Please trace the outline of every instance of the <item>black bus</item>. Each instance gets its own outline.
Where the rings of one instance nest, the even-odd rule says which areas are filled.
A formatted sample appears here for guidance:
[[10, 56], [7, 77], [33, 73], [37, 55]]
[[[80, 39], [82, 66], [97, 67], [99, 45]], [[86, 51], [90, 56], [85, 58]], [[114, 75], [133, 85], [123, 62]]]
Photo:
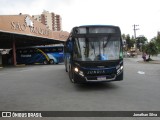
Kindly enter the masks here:
[[118, 81], [123, 80], [123, 48], [120, 29], [118, 26], [104, 25], [88, 25], [84, 26], [74, 27], [71, 32], [69, 37], [66, 42], [64, 48], [64, 58], [66, 73], [68, 71], [71, 82], [76, 83], [97, 82], [101, 82]]

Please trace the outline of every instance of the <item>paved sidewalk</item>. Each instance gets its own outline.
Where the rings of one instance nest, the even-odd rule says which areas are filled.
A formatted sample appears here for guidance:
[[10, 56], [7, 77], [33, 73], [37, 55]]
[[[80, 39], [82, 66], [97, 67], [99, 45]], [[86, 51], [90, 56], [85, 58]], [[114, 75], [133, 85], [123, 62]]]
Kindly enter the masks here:
[[[151, 59], [154, 61], [150, 61], [144, 62], [141, 55], [136, 56], [138, 57], [128, 58], [131, 59], [137, 62], [144, 63], [158, 64], [160, 64], [160, 54], [156, 56], [151, 56]], [[148, 56], [147, 57], [148, 59]]]

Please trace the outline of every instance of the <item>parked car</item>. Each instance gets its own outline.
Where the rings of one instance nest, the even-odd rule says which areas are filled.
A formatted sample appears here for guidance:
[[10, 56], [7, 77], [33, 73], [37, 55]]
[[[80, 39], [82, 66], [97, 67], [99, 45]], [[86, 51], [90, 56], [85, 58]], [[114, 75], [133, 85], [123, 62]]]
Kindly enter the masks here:
[[130, 54], [131, 57], [133, 57], [137, 56], [137, 52], [135, 51], [131, 51]]

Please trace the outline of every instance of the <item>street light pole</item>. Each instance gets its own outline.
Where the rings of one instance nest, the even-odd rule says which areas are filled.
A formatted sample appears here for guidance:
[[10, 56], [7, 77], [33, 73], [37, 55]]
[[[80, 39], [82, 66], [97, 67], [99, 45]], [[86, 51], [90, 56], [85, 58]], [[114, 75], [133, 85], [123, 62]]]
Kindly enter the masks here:
[[133, 27], [134, 33], [135, 45], [135, 50], [137, 53], [137, 47], [136, 34], [136, 30], [139, 30], [139, 28], [135, 28], [140, 25], [135, 25], [134, 23]]

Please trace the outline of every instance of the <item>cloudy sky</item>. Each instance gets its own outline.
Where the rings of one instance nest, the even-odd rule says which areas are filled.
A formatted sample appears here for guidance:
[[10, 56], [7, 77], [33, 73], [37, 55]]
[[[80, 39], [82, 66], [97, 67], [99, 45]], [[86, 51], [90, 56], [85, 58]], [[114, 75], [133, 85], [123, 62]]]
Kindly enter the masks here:
[[0, 15], [11, 15], [20, 14], [18, 13], [34, 15], [40, 14], [45, 10], [61, 15], [62, 19], [62, 26], [64, 31], [69, 31], [70, 33], [71, 28], [75, 26], [93, 24], [98, 24], [115, 25], [120, 26], [122, 33], [127, 34], [133, 35], [134, 34], [133, 30], [133, 26], [134, 24], [138, 25], [137, 36], [142, 35], [143, 35], [149, 39], [153, 38], [157, 35], [157, 31], [160, 31], [160, 0], [0, 0]]

